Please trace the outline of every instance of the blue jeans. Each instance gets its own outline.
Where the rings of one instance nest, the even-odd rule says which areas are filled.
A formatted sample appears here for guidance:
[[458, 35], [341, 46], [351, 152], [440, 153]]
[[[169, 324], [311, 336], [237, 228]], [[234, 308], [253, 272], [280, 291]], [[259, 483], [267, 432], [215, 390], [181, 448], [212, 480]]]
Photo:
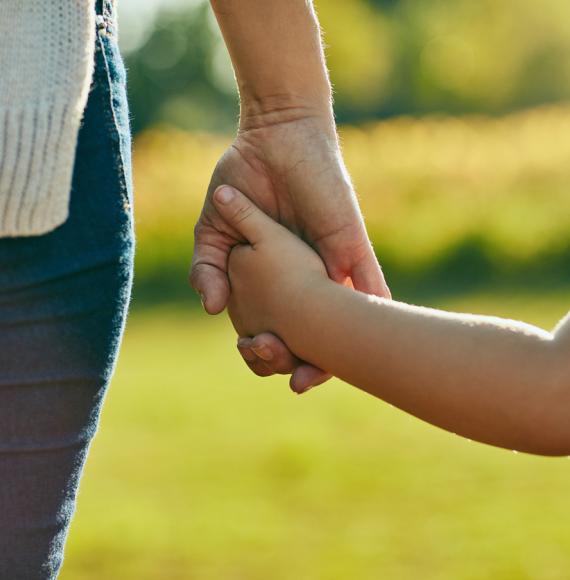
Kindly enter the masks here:
[[62, 563], [64, 542], [74, 510], [78, 485], [88, 448], [95, 433], [105, 392], [113, 373], [130, 297], [134, 247], [129, 123], [125, 86], [125, 72], [116, 41], [111, 1], [97, 1], [98, 27], [94, 77], [79, 137], [68, 220], [57, 229], [43, 236], [0, 239], [0, 580], [55, 579]]

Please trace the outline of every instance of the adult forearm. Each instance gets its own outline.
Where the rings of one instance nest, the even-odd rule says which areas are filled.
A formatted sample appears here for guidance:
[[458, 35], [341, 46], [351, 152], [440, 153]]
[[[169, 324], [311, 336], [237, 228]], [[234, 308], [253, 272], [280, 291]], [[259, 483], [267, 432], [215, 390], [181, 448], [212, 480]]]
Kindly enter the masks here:
[[331, 93], [321, 41], [319, 25], [310, 0], [210, 0], [233, 62], [241, 98], [241, 118], [253, 123], [256, 117], [277, 111], [315, 109], [330, 112], [331, 104]]
[[[376, 396], [435, 425], [469, 438], [503, 447], [544, 454], [566, 454], [570, 445], [568, 410], [570, 406], [570, 389], [561, 367], [562, 355], [552, 334], [530, 326], [495, 318], [453, 314], [375, 299], [328, 282], [322, 291], [303, 302], [302, 312], [283, 323], [283, 337], [297, 355]], [[303, 325], [295, 324], [295, 317], [303, 320]]]

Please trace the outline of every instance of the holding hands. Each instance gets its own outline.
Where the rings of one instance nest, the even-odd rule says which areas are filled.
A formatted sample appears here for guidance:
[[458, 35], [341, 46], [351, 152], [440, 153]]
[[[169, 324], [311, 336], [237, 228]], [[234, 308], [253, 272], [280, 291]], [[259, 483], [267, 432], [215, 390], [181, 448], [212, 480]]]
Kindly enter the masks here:
[[[353, 287], [366, 293], [386, 297], [390, 295], [367, 235], [354, 192], [342, 160], [332, 115], [324, 111], [298, 107], [242, 118], [240, 132], [215, 169], [208, 191], [204, 208], [195, 229], [195, 248], [190, 278], [192, 286], [201, 294], [205, 309], [212, 315], [225, 309], [230, 297], [230, 281], [228, 277], [228, 258], [233, 247], [248, 241], [244, 233], [213, 198], [215, 191], [225, 183], [247, 193], [248, 198], [263, 212], [311, 244], [319, 254], [329, 277], [339, 283], [351, 283]], [[253, 319], [241, 322], [239, 350], [249, 367], [258, 375], [265, 376], [275, 373], [292, 374], [292, 386], [296, 391], [326, 381], [330, 375], [313, 366], [305, 364], [294, 356], [276, 334], [266, 332], [269, 327], [253, 327]], [[275, 257], [292, 277], [301, 265], [280, 255]], [[248, 338], [262, 331], [258, 337]]]
[[[332, 93], [325, 62], [318, 21], [311, 0], [210, 0], [232, 61], [240, 97], [240, 117], [238, 135], [215, 168], [201, 216], [195, 230], [195, 247], [190, 278], [192, 286], [200, 293], [207, 313], [216, 314], [225, 308], [229, 299], [228, 258], [233, 247], [246, 241], [242, 234], [222, 217], [213, 200], [214, 191], [221, 185], [230, 185], [243, 192], [262, 211], [313, 246], [322, 259], [329, 277], [339, 283], [351, 282], [354, 287], [370, 294], [389, 297], [389, 292], [367, 236], [355, 195], [343, 162], [338, 142], [332, 108]], [[328, 379], [326, 372], [298, 360], [275, 334], [266, 332], [251, 339], [244, 336], [238, 347], [248, 366], [257, 374], [263, 376], [275, 373], [293, 373], [292, 382], [299, 389]]]
[[204, 207], [195, 229], [195, 246], [190, 280], [211, 315], [227, 307], [240, 339], [237, 346], [249, 367], [260, 376], [292, 373], [291, 386], [298, 394], [330, 378], [325, 370], [381, 399], [445, 430], [497, 446], [548, 455], [570, 455], [570, 312], [551, 333], [517, 321], [435, 310], [387, 300], [390, 294], [367, 235], [358, 204], [340, 152], [332, 108], [332, 97], [317, 18], [310, 0], [210, 0], [233, 63], [240, 96], [240, 124], [237, 137], [219, 161], [211, 179]]
[[[260, 210], [244, 194], [225, 184], [214, 191], [213, 202], [220, 216], [245, 243], [236, 245], [230, 252], [227, 269], [231, 288], [228, 311], [239, 336], [271, 336], [280, 336], [296, 355], [327, 370], [342, 379], [429, 422], [472, 439], [508, 448], [549, 455], [567, 455], [570, 448], [570, 430], [567, 411], [570, 392], [568, 355], [570, 318], [566, 317], [552, 333], [516, 321], [432, 310], [383, 299], [350, 289], [330, 279], [324, 262], [311, 247]], [[292, 379], [291, 388], [301, 394], [312, 386]]]
[[[259, 335], [267, 331], [281, 337], [285, 336], [290, 322], [290, 309], [299, 310], [307, 292], [315, 292], [328, 278], [326, 268], [321, 258], [305, 243], [261, 211], [242, 193], [228, 186], [221, 186], [214, 194], [214, 202], [221, 215], [248, 243], [235, 246], [231, 252], [228, 264], [228, 271], [231, 289], [228, 311], [235, 329], [240, 337]], [[299, 385], [292, 380], [291, 387], [299, 392], [309, 385]], [[285, 374], [289, 368], [282, 368]]]

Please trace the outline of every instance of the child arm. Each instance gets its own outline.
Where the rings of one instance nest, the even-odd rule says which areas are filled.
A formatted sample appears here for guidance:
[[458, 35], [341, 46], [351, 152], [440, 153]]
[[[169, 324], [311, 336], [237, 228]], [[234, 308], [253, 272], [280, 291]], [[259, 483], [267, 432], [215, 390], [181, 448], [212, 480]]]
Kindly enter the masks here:
[[221, 215], [251, 243], [231, 252], [229, 268], [231, 285], [230, 314], [239, 335], [244, 336], [270, 331], [280, 336], [297, 356], [382, 399], [430, 423], [460, 435], [496, 446], [545, 455], [570, 455], [570, 322], [568, 317], [551, 333], [520, 322], [490, 317], [450, 313], [376, 298], [341, 286], [329, 280], [321, 260], [307, 245], [261, 212], [239, 192], [233, 191], [222, 205], [217, 191], [214, 197]]
[[497, 446], [546, 455], [569, 455], [570, 451], [570, 327], [568, 319], [552, 334], [523, 323], [490, 317], [450, 313], [373, 298], [326, 282], [318, 291], [309, 295], [297, 315], [284, 322], [281, 336], [296, 354], [354, 385], [426, 421], [460, 435]]

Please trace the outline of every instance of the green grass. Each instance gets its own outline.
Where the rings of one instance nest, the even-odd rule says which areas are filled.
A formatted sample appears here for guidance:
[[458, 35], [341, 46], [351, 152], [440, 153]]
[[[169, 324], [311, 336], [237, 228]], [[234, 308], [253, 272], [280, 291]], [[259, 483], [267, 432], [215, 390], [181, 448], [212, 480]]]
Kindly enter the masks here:
[[[225, 319], [210, 320], [193, 310], [157, 309], [135, 313], [130, 319], [117, 372], [107, 399], [99, 435], [94, 443], [82, 485], [77, 515], [71, 533], [62, 580], [152, 580], [157, 579], [242, 580], [418, 580], [567, 580], [570, 567], [569, 501], [570, 461], [515, 454], [467, 441], [423, 423], [338, 381], [298, 398], [288, 390], [284, 377], [262, 380], [249, 375], [235, 352], [233, 333]], [[503, 292], [499, 295], [463, 296], [445, 304], [450, 308], [525, 318], [531, 322], [551, 327], [570, 305], [567, 291], [531, 296]]]

